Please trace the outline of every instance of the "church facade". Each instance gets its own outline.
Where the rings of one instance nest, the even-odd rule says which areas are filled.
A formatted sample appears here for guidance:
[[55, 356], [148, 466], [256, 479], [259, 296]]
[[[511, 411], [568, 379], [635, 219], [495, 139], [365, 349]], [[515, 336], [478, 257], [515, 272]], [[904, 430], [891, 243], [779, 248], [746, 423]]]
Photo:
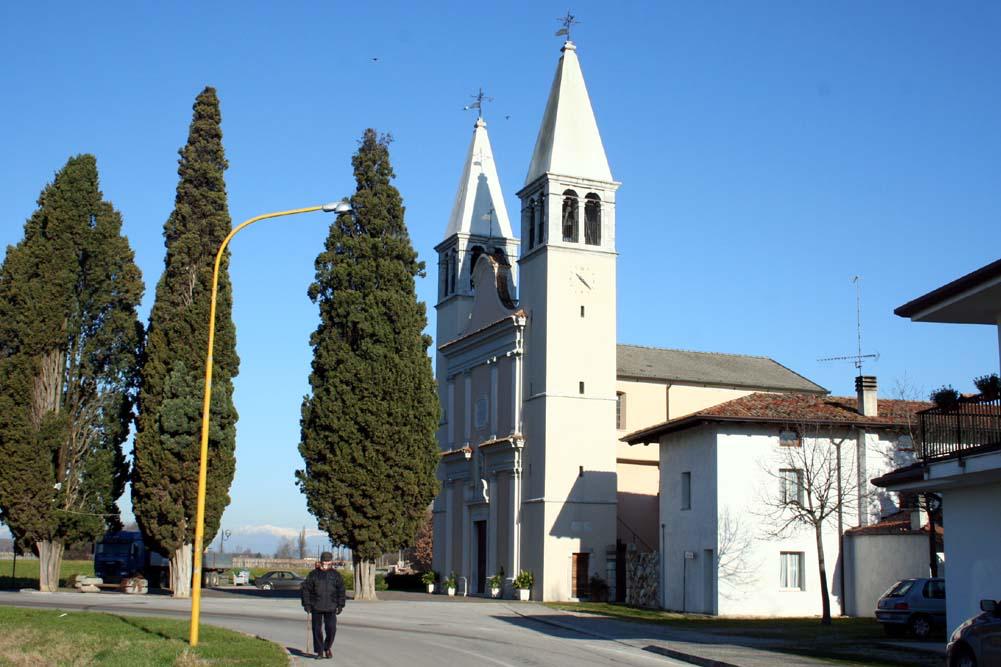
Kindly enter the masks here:
[[509, 594], [513, 577], [523, 570], [533, 574], [532, 600], [570, 600], [588, 597], [593, 576], [609, 584], [613, 597], [623, 598], [623, 549], [657, 550], [660, 471], [657, 447], [629, 447], [618, 440], [627, 432], [756, 391], [826, 393], [823, 388], [769, 359], [616, 345], [616, 182], [611, 173], [574, 45], [568, 40], [563, 46], [524, 185], [517, 193], [520, 203], [518, 237], [510, 222], [484, 120], [477, 119], [444, 239], [438, 245], [437, 380], [442, 416], [438, 432], [440, 491], [433, 504], [433, 568], [443, 576], [455, 573], [461, 591], [484, 595], [489, 577], [503, 572]]

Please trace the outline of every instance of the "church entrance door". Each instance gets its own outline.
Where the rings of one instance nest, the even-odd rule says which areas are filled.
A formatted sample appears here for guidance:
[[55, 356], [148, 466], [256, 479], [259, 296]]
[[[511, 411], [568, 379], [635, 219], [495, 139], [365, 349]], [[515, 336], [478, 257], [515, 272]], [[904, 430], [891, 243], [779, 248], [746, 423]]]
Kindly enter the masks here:
[[485, 594], [487, 552], [486, 541], [486, 521], [474, 521], [476, 540], [476, 566], [474, 590], [476, 594]]
[[572, 557], [572, 596], [578, 599], [589, 596], [590, 592], [589, 583], [589, 553], [574, 553]]

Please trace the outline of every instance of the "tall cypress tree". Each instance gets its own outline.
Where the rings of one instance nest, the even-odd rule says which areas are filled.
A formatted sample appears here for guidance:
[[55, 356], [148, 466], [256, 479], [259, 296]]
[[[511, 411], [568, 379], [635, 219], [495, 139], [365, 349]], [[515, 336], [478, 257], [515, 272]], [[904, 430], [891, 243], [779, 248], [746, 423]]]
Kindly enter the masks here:
[[[142, 368], [132, 484], [134, 514], [145, 539], [170, 557], [174, 597], [186, 597], [190, 594], [192, 546], [194, 540], [199, 458], [200, 419], [204, 382], [213, 261], [220, 245], [231, 228], [224, 177], [227, 166], [223, 148], [219, 104], [215, 89], [207, 87], [197, 96], [187, 144], [180, 151], [175, 207], [164, 227], [166, 257], [150, 319]], [[229, 490], [235, 471], [235, 429], [237, 414], [232, 400], [234, 379], [238, 370], [227, 252], [221, 263], [213, 360], [213, 378], [204, 542], [209, 544], [217, 532], [223, 511], [229, 503]]]
[[406, 230], [401, 195], [390, 182], [395, 175], [389, 160], [389, 138], [368, 129], [353, 160], [357, 188], [351, 202], [354, 212], [340, 214], [330, 229], [324, 251], [315, 259], [316, 278], [307, 293], [319, 307], [321, 322], [311, 337], [314, 356], [310, 378], [311, 394], [303, 400], [300, 450], [306, 468], [295, 473], [309, 508], [333, 542], [353, 548], [356, 599], [374, 599], [374, 560], [384, 553], [410, 544], [438, 487], [435, 475], [438, 453], [434, 435], [440, 413], [427, 349], [431, 339], [422, 333], [426, 325], [425, 305], [416, 298], [415, 277], [424, 273]]
[[65, 544], [98, 538], [106, 528], [120, 526], [116, 501], [123, 492], [128, 470], [121, 448], [133, 416], [142, 328], [136, 311], [144, 289], [128, 240], [121, 234], [122, 218], [100, 191], [95, 157], [83, 155], [71, 158], [39, 197], [37, 211], [26, 221], [22, 242], [8, 248], [0, 273], [0, 516], [23, 544], [30, 544], [40, 559], [40, 590], [55, 591]]

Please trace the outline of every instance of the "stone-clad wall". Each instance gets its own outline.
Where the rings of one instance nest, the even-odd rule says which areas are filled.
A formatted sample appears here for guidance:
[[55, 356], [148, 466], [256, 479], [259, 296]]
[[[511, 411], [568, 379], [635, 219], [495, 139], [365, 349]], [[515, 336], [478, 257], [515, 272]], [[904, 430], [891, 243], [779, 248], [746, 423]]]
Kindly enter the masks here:
[[640, 552], [630, 549], [626, 555], [626, 604], [649, 608], [659, 608], [658, 584], [660, 575], [659, 552]]

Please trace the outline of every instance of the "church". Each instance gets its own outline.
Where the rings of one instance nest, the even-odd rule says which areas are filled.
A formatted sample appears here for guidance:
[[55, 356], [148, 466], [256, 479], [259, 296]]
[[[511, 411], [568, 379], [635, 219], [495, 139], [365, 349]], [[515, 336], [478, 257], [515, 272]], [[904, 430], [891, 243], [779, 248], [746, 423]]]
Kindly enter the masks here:
[[433, 569], [443, 576], [455, 573], [461, 592], [486, 594], [488, 577], [503, 572], [506, 594], [512, 594], [512, 580], [521, 570], [533, 573], [533, 600], [572, 600], [590, 597], [592, 580], [603, 579], [612, 599], [624, 599], [624, 550], [658, 551], [659, 454], [657, 447], [629, 446], [619, 440], [623, 434], [756, 392], [826, 393], [825, 389], [768, 358], [618, 345], [616, 327], [616, 183], [609, 166], [573, 41], [563, 45], [524, 185], [517, 193], [521, 206], [518, 236], [510, 223], [484, 119], [478, 117], [443, 241], [439, 242], [436, 373], [442, 416], [437, 436], [441, 451], [438, 472], [441, 487], [433, 505]]

